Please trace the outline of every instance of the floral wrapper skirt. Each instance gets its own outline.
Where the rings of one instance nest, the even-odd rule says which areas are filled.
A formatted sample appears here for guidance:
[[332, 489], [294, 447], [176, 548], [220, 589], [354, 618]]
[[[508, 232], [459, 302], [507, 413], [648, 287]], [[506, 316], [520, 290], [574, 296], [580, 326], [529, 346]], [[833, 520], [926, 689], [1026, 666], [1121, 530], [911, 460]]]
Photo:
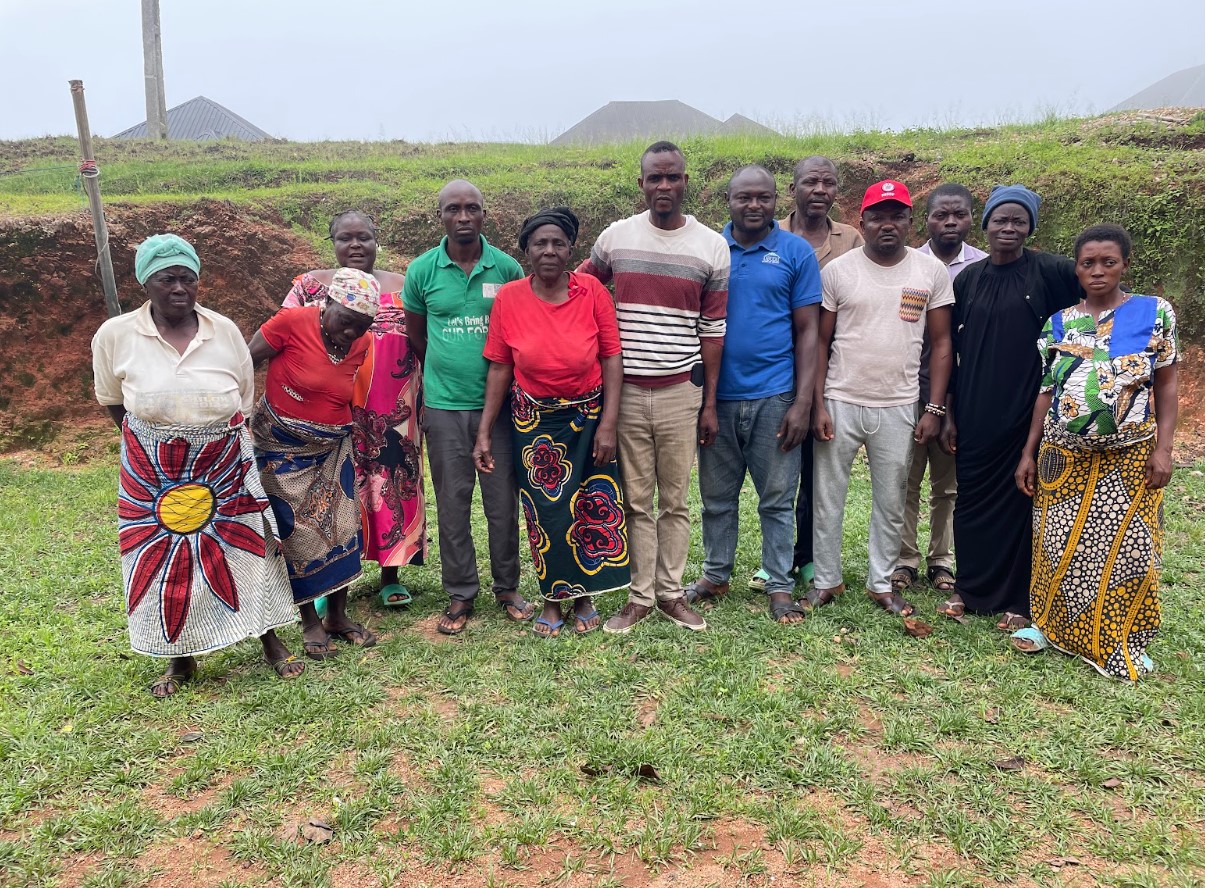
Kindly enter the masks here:
[[516, 473], [531, 554], [542, 596], [547, 600], [558, 601], [596, 595], [627, 586], [630, 581], [628, 542], [618, 468], [614, 461], [603, 467], [595, 466], [592, 454], [594, 438], [602, 413], [602, 394], [599, 390], [577, 398], [532, 398], [515, 385], [512, 389], [512, 411]]

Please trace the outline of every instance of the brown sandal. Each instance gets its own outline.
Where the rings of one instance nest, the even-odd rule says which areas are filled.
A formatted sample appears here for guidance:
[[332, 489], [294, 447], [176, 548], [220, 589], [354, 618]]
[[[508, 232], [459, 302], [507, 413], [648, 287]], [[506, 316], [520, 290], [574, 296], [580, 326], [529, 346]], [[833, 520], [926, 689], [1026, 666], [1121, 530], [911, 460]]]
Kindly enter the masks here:
[[503, 593], [495, 596], [496, 602], [502, 610], [507, 619], [516, 622], [527, 622], [535, 616], [537, 611], [535, 605], [525, 600], [517, 591]]
[[893, 591], [898, 593], [910, 588], [916, 584], [919, 578], [918, 571], [914, 568], [904, 565], [898, 565], [890, 577], [891, 587]]
[[965, 605], [961, 597], [956, 593], [952, 595], [938, 607], [937, 612], [941, 615], [949, 617], [956, 620], [961, 620], [965, 615]]
[[867, 594], [873, 601], [888, 612], [898, 616], [911, 616], [915, 611], [914, 606], [895, 591], [884, 593], [876, 593], [868, 589]]
[[956, 579], [952, 571], [948, 568], [944, 566], [936, 566], [927, 568], [927, 578], [933, 588], [937, 591], [943, 593], [950, 593], [954, 592], [956, 585]]
[[818, 589], [814, 588], [808, 591], [800, 601], [806, 610], [819, 608], [831, 603], [840, 595], [845, 591], [845, 584], [839, 584], [838, 586], [826, 589]]
[[996, 628], [1002, 631], [1012, 633], [1020, 629], [1025, 628], [1030, 625], [1030, 619], [1022, 615], [1012, 612], [1006, 611], [1001, 618], [996, 624]]
[[714, 602], [724, 597], [730, 591], [730, 584], [727, 582], [719, 584], [713, 584], [709, 581], [701, 579], [691, 583], [684, 588], [684, 595], [688, 604], [694, 605], [703, 602]]

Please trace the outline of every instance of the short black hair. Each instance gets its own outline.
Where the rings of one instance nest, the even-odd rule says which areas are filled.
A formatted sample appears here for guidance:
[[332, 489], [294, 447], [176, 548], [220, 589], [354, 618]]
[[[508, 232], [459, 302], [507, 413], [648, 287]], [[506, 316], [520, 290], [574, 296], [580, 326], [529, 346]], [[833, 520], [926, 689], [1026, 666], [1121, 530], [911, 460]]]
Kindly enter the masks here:
[[335, 229], [342, 220], [349, 217], [355, 217], [360, 219], [365, 222], [373, 233], [375, 238], [377, 231], [377, 226], [372, 216], [362, 210], [354, 209], [349, 209], [336, 214], [331, 220], [329, 224], [329, 234], [328, 239], [333, 239]]
[[677, 145], [669, 141], [661, 140], [653, 143], [647, 147], [641, 156], [641, 161], [642, 165], [646, 157], [652, 154], [672, 153], [676, 153], [682, 156], [683, 152]]
[[931, 212], [934, 201], [940, 198], [949, 197], [961, 198], [966, 201], [969, 209], [974, 208], [974, 199], [968, 188], [961, 184], [955, 183], [942, 183], [929, 193], [926, 202], [926, 216]]
[[773, 174], [765, 167], [759, 164], [748, 164], [738, 168], [732, 174], [726, 187], [726, 192], [731, 191], [733, 181], [741, 174], [748, 171], [757, 171], [762, 173], [767, 176], [775, 187], [776, 194], [777, 192], [777, 183]]
[[1119, 225], [1110, 223], [1091, 225], [1083, 231], [1075, 241], [1074, 256], [1078, 261], [1082, 249], [1087, 243], [1105, 241], [1117, 244], [1124, 260], [1129, 262], [1132, 248], [1132, 240], [1126, 229]]

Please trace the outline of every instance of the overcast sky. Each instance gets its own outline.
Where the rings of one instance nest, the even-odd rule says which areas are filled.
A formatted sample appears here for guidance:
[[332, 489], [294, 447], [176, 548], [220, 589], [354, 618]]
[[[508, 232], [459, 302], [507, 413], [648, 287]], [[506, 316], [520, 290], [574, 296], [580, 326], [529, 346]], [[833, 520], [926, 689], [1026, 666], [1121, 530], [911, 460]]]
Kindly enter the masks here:
[[[315, 2], [307, 0], [160, 0], [168, 108], [204, 94], [276, 136], [299, 140], [361, 139], [546, 141], [610, 100], [678, 99], [721, 119], [738, 112], [781, 129], [852, 129], [1012, 122], [1057, 114], [1099, 113], [1164, 76], [1203, 61], [1203, 0], [1017, 0], [1010, 2], [763, 0], [723, 3], [712, 0], [433, 0]], [[93, 132], [108, 136], [146, 119], [139, 0], [0, 0], [0, 140], [75, 133], [67, 79], [83, 78]]]

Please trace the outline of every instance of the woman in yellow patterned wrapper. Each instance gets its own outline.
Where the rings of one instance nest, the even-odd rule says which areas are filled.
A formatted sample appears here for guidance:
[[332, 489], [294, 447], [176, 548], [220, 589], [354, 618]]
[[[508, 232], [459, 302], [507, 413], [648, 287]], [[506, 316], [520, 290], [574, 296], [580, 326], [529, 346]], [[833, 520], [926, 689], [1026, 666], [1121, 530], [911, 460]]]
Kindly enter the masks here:
[[1086, 295], [1080, 304], [1056, 313], [1047, 321], [1038, 344], [1044, 360], [1044, 375], [1026, 446], [1016, 471], [1015, 482], [1034, 502], [1031, 608], [1034, 625], [1013, 633], [1015, 648], [1029, 654], [1051, 646], [1082, 658], [1105, 676], [1132, 681], [1155, 670], [1146, 652], [1160, 625], [1159, 579], [1162, 543], [1162, 492], [1170, 478], [1173, 435], [1177, 418], [1177, 351], [1175, 314], [1165, 299], [1123, 292], [1120, 282], [1129, 265], [1131, 242], [1126, 230], [1113, 224], [1088, 227], [1076, 241], [1076, 273]]
[[255, 466], [251, 440], [245, 424], [255, 395], [251, 358], [241, 333], [231, 320], [196, 303], [201, 262], [191, 245], [174, 234], [148, 237], [137, 249], [134, 273], [149, 297], [140, 309], [106, 321], [92, 341], [96, 396], [122, 432], [118, 501], [119, 537], [131, 645], [137, 652], [170, 659], [166, 672], [150, 686], [152, 695], [162, 698], [175, 694], [197, 671], [196, 656], [253, 637], [261, 639], [265, 658], [282, 679], [300, 675], [305, 665], [288, 651], [273, 630], [296, 620], [285, 562], [279, 551], [275, 522]]

